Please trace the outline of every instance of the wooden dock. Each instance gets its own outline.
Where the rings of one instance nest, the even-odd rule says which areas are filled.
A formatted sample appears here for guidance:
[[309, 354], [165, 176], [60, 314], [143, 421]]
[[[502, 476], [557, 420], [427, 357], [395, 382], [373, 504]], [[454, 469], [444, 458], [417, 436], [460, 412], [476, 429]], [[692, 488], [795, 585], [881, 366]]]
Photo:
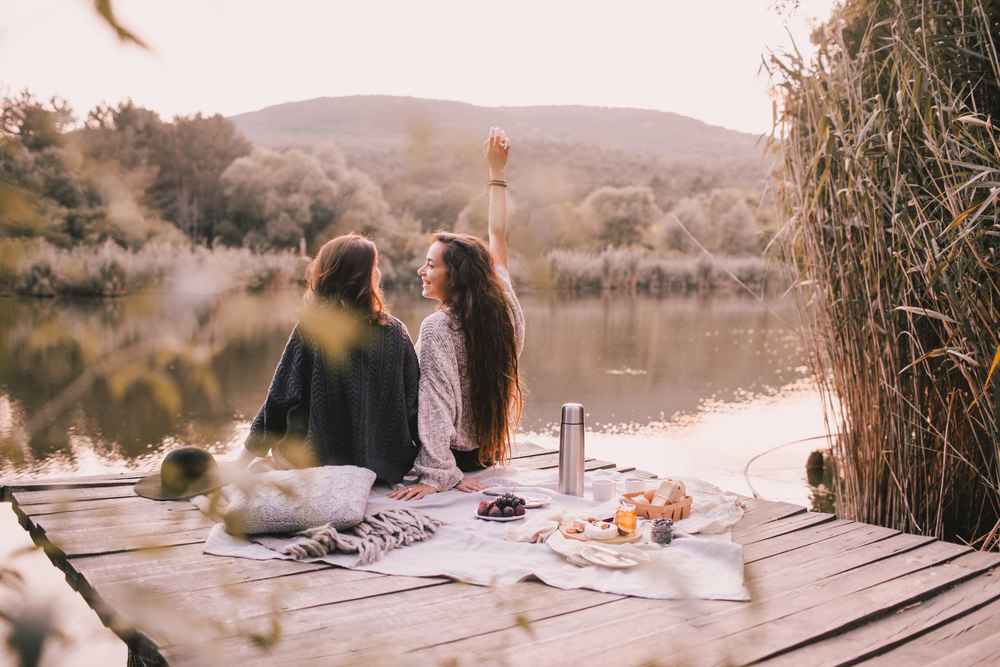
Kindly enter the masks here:
[[[580, 590], [559, 590], [534, 581], [496, 588], [469, 586], [441, 578], [409, 578], [288, 561], [255, 561], [202, 554], [212, 522], [188, 502], [154, 502], [133, 495], [134, 476], [105, 476], [97, 478], [13, 483], [2, 488], [22, 524], [97, 613], [130, 647], [130, 666], [233, 665], [241, 666], [377, 664], [438, 665], [719, 665], [988, 665], [1000, 663], [1000, 576], [995, 572], [1000, 556], [810, 511], [787, 503], [747, 499], [745, 516], [733, 530], [734, 540], [744, 545], [746, 583], [753, 601], [652, 600]], [[551, 450], [522, 451], [514, 465], [530, 468], [556, 467], [557, 458]], [[623, 469], [602, 461], [588, 461], [588, 469]]]

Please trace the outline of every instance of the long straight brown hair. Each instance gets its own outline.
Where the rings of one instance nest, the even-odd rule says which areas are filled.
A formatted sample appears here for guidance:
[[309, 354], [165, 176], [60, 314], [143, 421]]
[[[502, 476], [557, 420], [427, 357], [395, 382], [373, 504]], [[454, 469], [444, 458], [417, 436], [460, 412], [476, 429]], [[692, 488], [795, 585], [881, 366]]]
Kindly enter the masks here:
[[496, 271], [493, 255], [484, 241], [475, 236], [438, 231], [433, 238], [444, 245], [442, 256], [449, 284], [448, 307], [464, 338], [470, 387], [471, 429], [479, 445], [479, 462], [483, 465], [506, 464], [510, 459], [514, 433], [522, 412], [523, 398], [519, 382], [517, 348], [513, 322], [502, 282]]
[[377, 246], [369, 239], [354, 232], [335, 238], [324, 244], [306, 270], [307, 287], [304, 300], [308, 306], [343, 305], [375, 324], [385, 323], [389, 316], [381, 285], [375, 281], [374, 272], [378, 257]]

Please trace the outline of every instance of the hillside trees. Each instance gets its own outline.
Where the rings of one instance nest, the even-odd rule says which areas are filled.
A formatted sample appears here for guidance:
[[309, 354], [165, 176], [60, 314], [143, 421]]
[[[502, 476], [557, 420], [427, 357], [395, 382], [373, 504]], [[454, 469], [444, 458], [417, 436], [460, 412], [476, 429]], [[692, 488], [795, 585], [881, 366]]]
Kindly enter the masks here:
[[217, 234], [216, 227], [222, 220], [226, 210], [219, 177], [235, 159], [249, 154], [252, 146], [236, 129], [232, 123], [220, 115], [206, 117], [199, 113], [189, 117], [176, 117], [172, 123], [163, 123], [156, 113], [133, 105], [129, 100], [115, 109], [99, 109], [91, 114], [90, 140], [95, 150], [118, 162], [128, 169], [150, 168], [153, 176], [146, 192], [149, 202], [167, 219], [188, 235], [192, 242], [210, 242]]
[[139, 246], [152, 238], [179, 239], [164, 222], [170, 222], [193, 242], [210, 243], [226, 208], [218, 178], [234, 159], [250, 153], [250, 143], [222, 116], [205, 117], [199, 114], [163, 122], [156, 113], [125, 101], [116, 108], [100, 107], [90, 113], [84, 126], [76, 128], [72, 110], [58, 98], [44, 104], [25, 92], [19, 97], [5, 97], [0, 114], [2, 141], [0, 177], [7, 191], [6, 201], [17, 205], [0, 216], [3, 235], [39, 237], [61, 246], [110, 240], [125, 246]]
[[[740, 255], [754, 252], [758, 246], [757, 222], [745, 195], [741, 191], [730, 189], [716, 189], [709, 193], [681, 198], [671, 212], [708, 252], [729, 255]], [[670, 216], [658, 234], [658, 247], [688, 253], [697, 253], [697, 247], [691, 239]]]
[[389, 207], [370, 178], [356, 170], [349, 169], [338, 151], [330, 145], [313, 156], [294, 149], [281, 153], [261, 148], [255, 149], [251, 155], [235, 160], [221, 176], [221, 183], [228, 202], [228, 221], [220, 226], [220, 240], [231, 245], [247, 244], [252, 247], [295, 246], [302, 236], [312, 245], [339, 234], [351, 231], [372, 234], [387, 228], [391, 217]]
[[654, 226], [662, 223], [664, 213], [655, 202], [651, 189], [644, 186], [630, 186], [619, 188], [605, 186], [596, 190], [586, 197], [580, 206], [584, 212], [585, 225], [582, 233], [592, 233], [600, 244], [618, 247], [625, 247], [641, 245], [651, 245], [651, 233]]
[[257, 147], [250, 155], [236, 159], [221, 176], [221, 187], [225, 197], [227, 218], [218, 227], [218, 240], [223, 244], [261, 249], [294, 247], [305, 237], [310, 254], [329, 238], [352, 231], [374, 236], [383, 256], [383, 273], [389, 281], [395, 276], [394, 266], [408, 266], [424, 249], [426, 238], [417, 219], [407, 213], [400, 217], [393, 216], [380, 188], [363, 172], [348, 167], [341, 152], [330, 143], [310, 155], [294, 148], [283, 153]]
[[26, 93], [17, 98], [5, 97], [2, 102], [2, 128], [0, 134], [0, 237], [41, 238], [58, 246], [67, 247], [80, 243], [98, 243], [111, 240], [124, 246], [140, 245], [153, 238], [176, 239], [177, 234], [142, 201], [149, 174], [145, 169], [128, 170], [105, 154], [91, 152], [85, 133], [65, 131], [75, 119], [69, 106], [56, 98], [45, 104]]

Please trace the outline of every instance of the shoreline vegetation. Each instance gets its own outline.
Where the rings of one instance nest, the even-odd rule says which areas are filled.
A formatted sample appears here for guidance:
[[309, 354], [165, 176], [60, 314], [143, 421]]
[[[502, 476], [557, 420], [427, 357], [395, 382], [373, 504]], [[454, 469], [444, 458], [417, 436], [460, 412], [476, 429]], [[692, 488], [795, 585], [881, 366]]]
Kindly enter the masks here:
[[999, 137], [992, 119], [1000, 106], [1000, 58], [997, 51], [997, 8], [985, 2], [855, 0], [844, 4], [812, 37], [819, 50], [811, 63], [794, 54], [771, 59], [776, 89], [782, 90], [781, 145], [784, 167], [775, 177], [788, 222], [775, 245], [782, 248], [801, 308], [814, 376], [828, 400], [827, 421], [835, 440], [837, 514], [841, 517], [996, 551], [1000, 545], [1000, 379], [995, 372], [1000, 361], [1000, 281], [997, 274]]
[[[126, 249], [110, 241], [98, 246], [77, 246], [66, 250], [41, 241], [6, 242], [0, 253], [0, 294], [36, 297], [114, 297], [143, 292], [185, 292], [212, 294], [300, 287], [309, 258], [290, 252], [257, 252], [244, 248], [190, 246], [152, 242], [137, 250]], [[646, 250], [608, 247], [598, 252], [554, 250], [544, 256], [528, 259], [515, 254], [511, 259], [511, 274], [520, 289], [577, 292], [624, 290], [675, 291], [740, 288], [730, 273], [753, 290], [774, 289], [777, 272], [764, 258], [751, 256], [724, 256], [715, 258], [688, 256], [659, 256]], [[388, 269], [383, 282], [387, 289], [415, 288], [419, 284], [415, 272]]]
[[[304, 259], [329, 239], [352, 231], [367, 235], [378, 244], [384, 284], [388, 289], [414, 284], [432, 232], [439, 229], [488, 236], [486, 187], [467, 165], [479, 149], [479, 140], [455, 138], [427, 127], [379, 144], [377, 129], [364, 124], [370, 113], [340, 115], [337, 133], [321, 135], [331, 108], [311, 119], [314, 135], [308, 145], [252, 144], [230, 118], [196, 115], [165, 121], [154, 111], [127, 102], [95, 108], [82, 119], [59, 97], [43, 102], [25, 91], [0, 103], [0, 293], [39, 296], [113, 296], [140, 291], [186, 288], [217, 293], [290, 286], [301, 273]], [[508, 243], [514, 262], [512, 275], [522, 289], [712, 289], [733, 283], [727, 269], [748, 285], [761, 286], [770, 281], [764, 249], [777, 229], [777, 210], [751, 137], [707, 126], [686, 144], [665, 143], [679, 119], [650, 111], [648, 134], [654, 145], [674, 146], [670, 155], [651, 154], [633, 141], [607, 147], [580, 140], [554, 143], [530, 123], [515, 148], [523, 157], [509, 170]], [[611, 111], [554, 106], [541, 121], [577, 129]], [[396, 98], [352, 98], [323, 104], [391, 106], [402, 103]], [[264, 114], [277, 130], [293, 122], [278, 109]], [[430, 103], [445, 123], [455, 109]], [[350, 123], [359, 124], [352, 144]]]

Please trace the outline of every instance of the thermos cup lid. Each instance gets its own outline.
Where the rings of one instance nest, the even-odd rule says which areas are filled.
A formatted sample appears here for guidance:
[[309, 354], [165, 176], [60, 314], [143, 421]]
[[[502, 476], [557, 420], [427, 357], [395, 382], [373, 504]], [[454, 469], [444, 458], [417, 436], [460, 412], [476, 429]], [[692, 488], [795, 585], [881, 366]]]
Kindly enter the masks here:
[[565, 403], [562, 408], [562, 424], [584, 424], [584, 407], [578, 403]]

